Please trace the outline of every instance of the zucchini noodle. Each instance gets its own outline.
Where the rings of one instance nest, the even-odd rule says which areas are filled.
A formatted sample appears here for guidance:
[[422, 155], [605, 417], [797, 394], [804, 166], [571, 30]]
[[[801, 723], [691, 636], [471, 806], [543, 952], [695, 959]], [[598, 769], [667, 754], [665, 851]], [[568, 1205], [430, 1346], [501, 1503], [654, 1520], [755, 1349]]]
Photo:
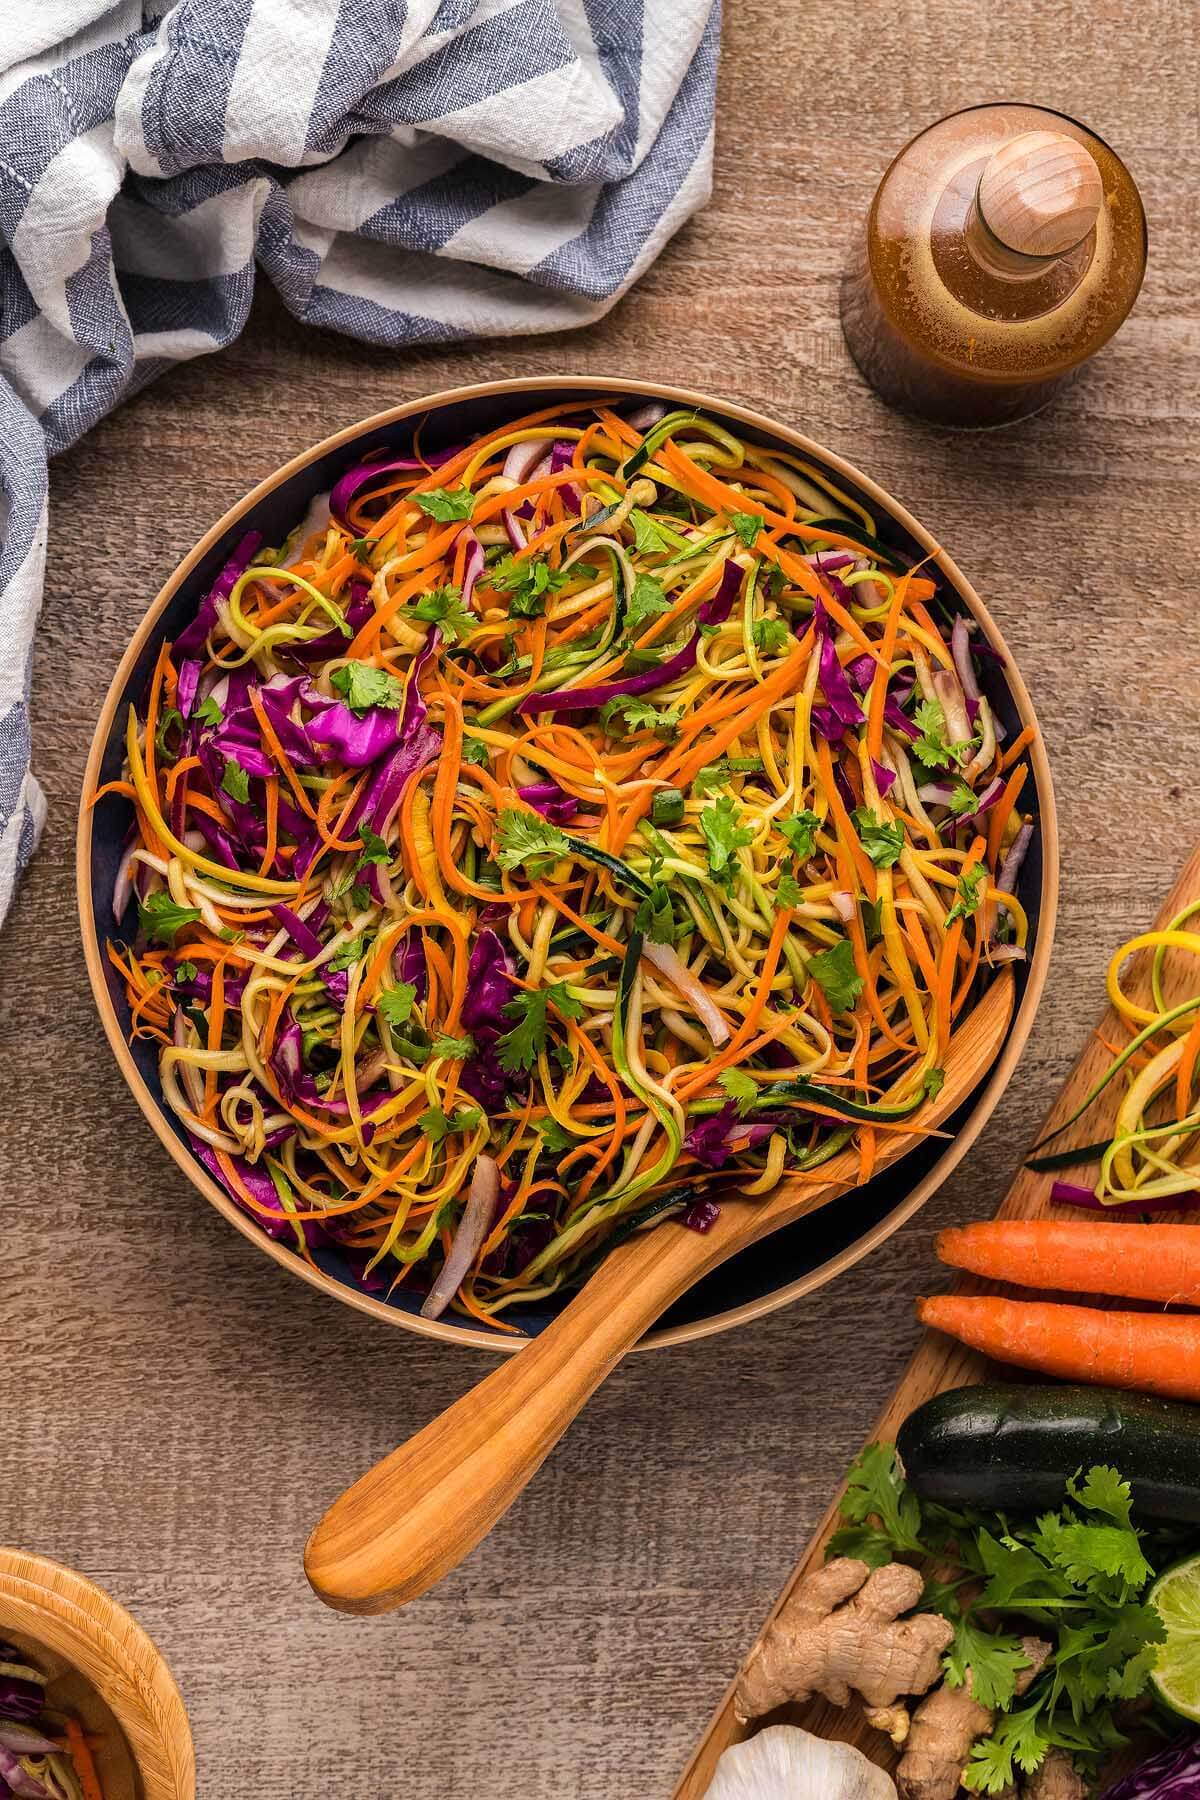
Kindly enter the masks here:
[[[722, 1181], [755, 1195], [853, 1145], [866, 1182], [883, 1132], [911, 1128], [938, 1087], [951, 1031], [996, 962], [1023, 958], [1028, 922], [1014, 890], [1034, 823], [1020, 808], [1028, 733], [1009, 748], [987, 695], [995, 659], [928, 573], [885, 550], [871, 516], [798, 458], [766, 451], [704, 417], [570, 405], [537, 414], [434, 457], [384, 454], [347, 472], [282, 546], [243, 539], [185, 632], [162, 649], [142, 705], [129, 711], [122, 793], [133, 805], [108, 954], [127, 985], [133, 1034], [159, 1043], [164, 1094], [208, 1170], [265, 1229], [306, 1257], [333, 1243], [368, 1290], [405, 1290], [512, 1331], [504, 1315], [573, 1287], [617, 1241], [669, 1218], [705, 1230]], [[1112, 1159], [1114, 1182], [1163, 1182], [1180, 1136], [1146, 1128], [1138, 1089], [1138, 1125]], [[1191, 1016], [1177, 1015], [1160, 1059], [1162, 1084], [1173, 1079]]]

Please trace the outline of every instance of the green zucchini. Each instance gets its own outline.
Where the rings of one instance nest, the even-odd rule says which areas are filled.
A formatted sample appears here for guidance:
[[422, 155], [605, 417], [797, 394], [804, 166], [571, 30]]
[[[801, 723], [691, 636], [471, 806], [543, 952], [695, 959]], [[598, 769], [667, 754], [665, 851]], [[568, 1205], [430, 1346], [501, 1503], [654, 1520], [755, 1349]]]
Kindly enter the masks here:
[[897, 1434], [896, 1445], [908, 1481], [922, 1498], [950, 1505], [1035, 1512], [1061, 1504], [1067, 1479], [1097, 1462], [1115, 1467], [1131, 1485], [1136, 1509], [1150, 1517], [1200, 1525], [1200, 1407], [1100, 1387], [996, 1385], [965, 1386], [937, 1395], [910, 1414]]

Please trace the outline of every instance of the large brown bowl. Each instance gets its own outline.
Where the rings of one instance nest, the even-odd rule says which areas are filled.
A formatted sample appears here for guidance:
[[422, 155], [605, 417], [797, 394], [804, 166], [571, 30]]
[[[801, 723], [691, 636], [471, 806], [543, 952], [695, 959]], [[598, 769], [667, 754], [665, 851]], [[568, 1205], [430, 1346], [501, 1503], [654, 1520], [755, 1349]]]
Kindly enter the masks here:
[[[518, 1350], [520, 1341], [477, 1324], [420, 1318], [419, 1299], [401, 1292], [389, 1301], [362, 1292], [338, 1248], [318, 1249], [316, 1269], [259, 1230], [196, 1160], [177, 1121], [162, 1099], [153, 1044], [128, 1043], [129, 1013], [122, 987], [104, 954], [105, 939], [114, 928], [110, 905], [116, 869], [132, 816], [128, 802], [115, 795], [89, 807], [96, 786], [120, 774], [126, 707], [141, 695], [163, 638], [173, 638], [189, 619], [237, 539], [252, 525], [271, 543], [280, 542], [317, 495], [372, 448], [407, 445], [419, 420], [425, 450], [463, 441], [534, 409], [571, 400], [662, 400], [674, 407], [695, 407], [726, 421], [758, 444], [801, 454], [874, 513], [881, 539], [913, 558], [927, 558], [941, 575], [945, 599], [976, 619], [1003, 661], [989, 664], [984, 680], [993, 707], [1011, 735], [1036, 722], [1031, 700], [992, 617], [953, 561], [903, 507], [841, 457], [760, 414], [695, 392], [642, 382], [565, 376], [470, 385], [406, 403], [339, 432], [285, 465], [224, 514], [177, 567], [149, 608], [118, 667], [99, 717], [85, 772], [77, 840], [77, 877], [84, 951], [102, 1022], [120, 1068], [148, 1122], [188, 1180], [258, 1249], [311, 1284], [377, 1318], [444, 1341], [501, 1351]], [[1010, 1031], [992, 1072], [949, 1123], [951, 1139], [929, 1141], [860, 1190], [739, 1256], [703, 1281], [672, 1309], [639, 1349], [681, 1343], [749, 1321], [792, 1301], [852, 1266], [906, 1221], [966, 1154], [992, 1113], [1025, 1044], [1044, 985], [1055, 923], [1058, 877], [1057, 825], [1049, 767], [1039, 734], [1031, 748], [1032, 788], [1023, 798], [1037, 818], [1037, 831], [1022, 873], [1019, 897], [1031, 921], [1030, 960], [1017, 967], [1018, 999]], [[506, 1316], [532, 1334], [545, 1325], [552, 1313], [532, 1309]]]

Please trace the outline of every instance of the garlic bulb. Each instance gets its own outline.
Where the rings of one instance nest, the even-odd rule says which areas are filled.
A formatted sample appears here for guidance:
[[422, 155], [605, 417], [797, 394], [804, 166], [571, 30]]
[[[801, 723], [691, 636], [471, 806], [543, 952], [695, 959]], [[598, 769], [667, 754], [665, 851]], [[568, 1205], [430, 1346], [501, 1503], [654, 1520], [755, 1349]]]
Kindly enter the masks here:
[[856, 1749], [844, 1743], [825, 1740], [796, 1727], [777, 1725], [768, 1727], [745, 1742], [730, 1747], [721, 1756], [705, 1800], [897, 1800], [897, 1790], [891, 1778]]

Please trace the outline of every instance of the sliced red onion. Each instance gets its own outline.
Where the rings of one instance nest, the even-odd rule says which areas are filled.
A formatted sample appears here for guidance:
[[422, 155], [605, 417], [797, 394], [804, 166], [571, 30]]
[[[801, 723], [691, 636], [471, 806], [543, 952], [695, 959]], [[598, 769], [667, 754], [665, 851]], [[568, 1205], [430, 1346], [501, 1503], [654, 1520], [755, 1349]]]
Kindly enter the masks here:
[[982, 696], [972, 662], [970, 633], [966, 619], [960, 615], [954, 621], [951, 638], [952, 656], [963, 691], [968, 701], [978, 702]]
[[730, 1032], [724, 1018], [699, 979], [682, 961], [671, 947], [644, 939], [641, 954], [689, 1003], [706, 1030], [714, 1046], [719, 1048], [730, 1040]]
[[321, 953], [323, 946], [320, 939], [310, 925], [289, 907], [281, 903], [272, 906], [271, 911], [278, 922], [288, 933], [292, 940], [309, 961], [315, 960]]
[[1027, 960], [1027, 953], [1025, 949], [1013, 944], [1003, 944], [991, 943], [988, 947], [987, 954], [989, 962], [994, 964], [1001, 963], [1022, 962]]
[[485, 1153], [477, 1157], [465, 1208], [441, 1271], [420, 1310], [422, 1318], [436, 1319], [446, 1310], [470, 1268], [484, 1240], [492, 1219], [500, 1185], [499, 1169], [495, 1159]]
[[924, 804], [949, 804], [955, 791], [954, 784], [947, 781], [932, 781], [921, 784], [917, 789], [918, 797]]
[[971, 736], [971, 727], [967, 715], [965, 698], [956, 674], [951, 670], [939, 669], [932, 673], [931, 681], [935, 695], [942, 707], [946, 723], [947, 738], [949, 742], [959, 744], [968, 741]]
[[134, 855], [137, 846], [136, 839], [125, 851], [118, 866], [114, 882], [111, 905], [114, 923], [119, 924], [133, 898], [134, 890], [131, 874]]
[[1060, 1180], [1052, 1182], [1050, 1197], [1053, 1202], [1099, 1212], [1129, 1215], [1148, 1212], [1189, 1211], [1200, 1207], [1200, 1192], [1195, 1191], [1173, 1195], [1149, 1196], [1143, 1199], [1107, 1204], [1098, 1198], [1094, 1191], [1081, 1185]]
[[999, 891], [1014, 894], [1016, 890], [1016, 882], [1033, 835], [1033, 821], [1027, 821], [1019, 830], [1002, 863], [997, 879], [996, 886]]
[[853, 919], [855, 910], [855, 904], [852, 896], [844, 890], [835, 890], [831, 895], [831, 902], [835, 911], [842, 920], [847, 923]]
[[503, 476], [519, 486], [525, 483], [540, 461], [551, 453], [554, 439], [547, 437], [515, 443], [508, 449], [502, 469]]
[[627, 423], [634, 429], [645, 433], [665, 417], [668, 409], [662, 402], [650, 402], [628, 415]]
[[528, 540], [520, 523], [515, 513], [509, 509], [505, 509], [502, 514], [503, 523], [513, 551], [518, 552], [524, 548]]
[[29, 1775], [15, 1756], [0, 1743], [0, 1777], [7, 1783], [12, 1795], [22, 1800], [53, 1800], [51, 1792], [41, 1781]]
[[463, 608], [469, 608], [474, 588], [485, 568], [485, 552], [482, 544], [472, 529], [468, 526], [462, 534], [468, 544], [464, 561], [461, 600]]
[[59, 1751], [60, 1745], [31, 1727], [5, 1721], [0, 1723], [0, 1744], [19, 1755], [49, 1755]]
[[304, 544], [319, 530], [327, 530], [331, 522], [330, 493], [326, 491], [314, 495], [303, 520], [294, 533], [288, 533], [295, 538], [295, 548], [292, 554], [277, 567], [291, 568], [303, 558]]

